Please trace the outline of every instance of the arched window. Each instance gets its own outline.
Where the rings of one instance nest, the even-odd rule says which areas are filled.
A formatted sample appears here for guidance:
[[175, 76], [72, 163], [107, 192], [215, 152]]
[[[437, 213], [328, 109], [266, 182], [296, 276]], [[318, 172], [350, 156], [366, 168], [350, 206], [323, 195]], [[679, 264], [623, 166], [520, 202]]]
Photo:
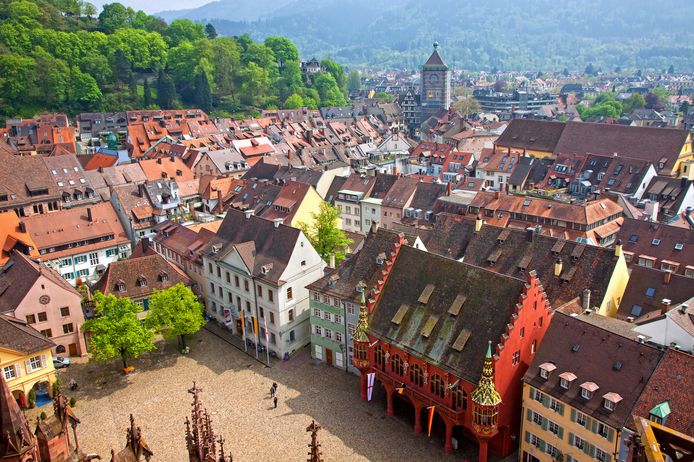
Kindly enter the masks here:
[[445, 386], [443, 381], [440, 375], [436, 374], [431, 377], [430, 382], [430, 391], [434, 394], [442, 398], [446, 397], [445, 396]]
[[456, 386], [452, 392], [452, 404], [454, 410], [467, 410], [467, 405], [468, 397], [466, 391], [462, 388], [460, 386]]
[[482, 430], [489, 431], [498, 424], [498, 409], [496, 406], [492, 407], [482, 406], [473, 406], [473, 424]]
[[66, 350], [65, 346], [61, 345], [58, 345], [56, 348], [56, 353], [60, 354], [61, 353], [65, 353], [66, 351]]
[[391, 371], [398, 375], [401, 376], [403, 375], [403, 363], [401, 358], [398, 354], [394, 354], [396, 355], [393, 355], [390, 362], [391, 362]]
[[375, 364], [381, 367], [381, 368], [384, 366], [385, 362], [385, 353], [383, 349], [380, 345], [377, 345], [374, 351], [374, 358]]
[[422, 368], [418, 364], [414, 364], [410, 369], [410, 381], [414, 384], [420, 387], [424, 386], [423, 385], [423, 372]]

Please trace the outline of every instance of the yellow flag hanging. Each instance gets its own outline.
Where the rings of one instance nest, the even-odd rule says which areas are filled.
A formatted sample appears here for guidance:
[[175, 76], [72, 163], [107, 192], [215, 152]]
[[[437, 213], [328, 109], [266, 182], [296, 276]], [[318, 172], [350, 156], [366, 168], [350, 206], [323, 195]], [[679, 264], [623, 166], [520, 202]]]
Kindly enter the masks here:
[[257, 338], [258, 335], [258, 325], [257, 318], [255, 317], [253, 317], [253, 327], [254, 333]]
[[430, 438], [431, 434], [431, 429], [432, 427], [434, 414], [435, 406], [431, 406], [427, 408], [429, 411], [428, 430], [428, 435]]

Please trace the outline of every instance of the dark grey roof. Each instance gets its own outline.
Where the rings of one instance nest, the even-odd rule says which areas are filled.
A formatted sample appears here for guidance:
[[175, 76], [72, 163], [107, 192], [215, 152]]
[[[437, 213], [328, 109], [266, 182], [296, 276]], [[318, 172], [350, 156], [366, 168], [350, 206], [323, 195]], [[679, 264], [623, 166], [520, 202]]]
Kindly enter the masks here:
[[30, 326], [24, 321], [5, 315], [0, 315], [0, 347], [15, 351], [22, 354], [26, 355], [34, 353], [54, 347], [55, 343]]

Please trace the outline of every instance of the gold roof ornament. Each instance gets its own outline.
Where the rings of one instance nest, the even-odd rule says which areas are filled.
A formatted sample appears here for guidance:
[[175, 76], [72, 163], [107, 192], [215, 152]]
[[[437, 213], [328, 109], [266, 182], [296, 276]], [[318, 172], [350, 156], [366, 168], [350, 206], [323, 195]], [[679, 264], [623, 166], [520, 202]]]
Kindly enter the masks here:
[[483, 372], [477, 387], [472, 393], [471, 397], [473, 402], [481, 406], [486, 406], [488, 407], [497, 406], [501, 403], [501, 399], [500, 395], [496, 389], [494, 383], [494, 374], [491, 349], [492, 342], [489, 341], [483, 368]]
[[369, 339], [367, 335], [368, 325], [368, 314], [366, 305], [365, 292], [364, 286], [361, 289], [361, 303], [360, 310], [359, 319], [354, 332], [353, 337], [353, 341], [358, 342], [369, 342]]

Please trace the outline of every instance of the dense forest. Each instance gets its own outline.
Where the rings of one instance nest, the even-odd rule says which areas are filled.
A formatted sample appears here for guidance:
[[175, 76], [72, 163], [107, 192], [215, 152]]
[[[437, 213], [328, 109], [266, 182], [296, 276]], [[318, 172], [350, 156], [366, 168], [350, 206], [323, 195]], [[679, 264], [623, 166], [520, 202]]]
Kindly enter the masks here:
[[198, 21], [211, 20], [219, 32], [228, 35], [249, 34], [258, 40], [270, 35], [283, 35], [296, 43], [303, 55], [331, 56], [345, 65], [417, 69], [427, 57], [433, 41], [437, 40], [448, 63], [459, 69], [472, 70], [526, 70], [559, 71], [563, 69], [582, 70], [590, 63], [604, 70], [623, 69], [661, 71], [673, 64], [677, 71], [694, 71], [694, 11], [691, 0], [514, 0], [479, 1], [473, 0], [298, 0], [286, 5], [283, 0], [273, 11], [263, 5], [254, 21], [236, 14], [237, 5], [253, 4], [255, 0], [219, 0], [193, 10], [162, 13], [165, 18], [187, 17]]
[[224, 37], [218, 35], [214, 27], [186, 20], [175, 20], [168, 24], [163, 20], [115, 3], [107, 4], [98, 15], [94, 6], [81, 0], [6, 0], [0, 3], [0, 117], [31, 116], [43, 111], [62, 111], [72, 114], [89, 111], [117, 111], [146, 108], [172, 108], [192, 105], [219, 116], [254, 113], [258, 108], [338, 105], [346, 102], [346, 76], [343, 67], [327, 59], [322, 61], [325, 71], [314, 74], [308, 81], [302, 76], [298, 50], [289, 39], [273, 36], [256, 43], [247, 35]]

